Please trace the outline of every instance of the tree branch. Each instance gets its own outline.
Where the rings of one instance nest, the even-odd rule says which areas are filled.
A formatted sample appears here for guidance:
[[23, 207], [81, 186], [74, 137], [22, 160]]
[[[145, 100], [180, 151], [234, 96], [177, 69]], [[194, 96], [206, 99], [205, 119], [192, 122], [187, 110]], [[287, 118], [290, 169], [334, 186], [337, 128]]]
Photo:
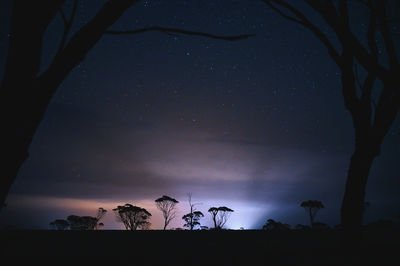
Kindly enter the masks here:
[[[263, 0], [266, 4], [285, 18], [300, 24], [309, 29], [325, 46], [328, 50], [328, 52], [331, 57], [337, 64], [341, 64], [341, 58], [339, 54], [333, 45], [322, 31], [320, 30], [306, 18], [306, 16], [297, 9], [285, 1], [281, 0]], [[295, 15], [297, 19], [287, 15], [272, 4], [272, 2], [286, 9]]]
[[113, 35], [130, 35], [142, 33], [146, 32], [155, 31], [161, 32], [170, 35], [176, 36], [176, 34], [193, 35], [197, 36], [201, 36], [214, 39], [233, 41], [244, 39], [246, 39], [250, 37], [255, 36], [255, 34], [247, 34], [232, 36], [223, 36], [207, 33], [195, 31], [191, 31], [180, 29], [165, 27], [156, 26], [152, 26], [152, 27], [143, 28], [134, 30], [108, 30], [104, 33], [106, 34]]
[[78, 0], [75, 0], [73, 6], [70, 18], [69, 17], [69, 21], [66, 17], [61, 7], [60, 8], [60, 13], [64, 23], [64, 30], [63, 34], [59, 47], [57, 54], [61, 52], [64, 48], [69, 32], [72, 26], [77, 9]]
[[339, 3], [339, 9], [340, 15], [343, 19], [346, 26], [349, 27], [349, 22], [348, 9], [348, 5], [347, 0], [340, 0]]
[[[377, 106], [375, 110], [375, 114], [372, 129], [372, 135], [378, 139], [381, 142], [389, 130], [395, 119], [399, 110], [400, 106], [400, 93], [389, 87], [385, 87], [389, 85], [385, 84], [384, 83], [384, 87], [378, 101]], [[380, 151], [378, 149], [377, 153], [378, 155]]]
[[372, 74], [374, 73], [369, 73], [367, 76], [361, 89], [362, 89], [361, 103], [364, 110], [366, 110], [369, 115], [370, 118], [372, 113], [371, 106], [372, 101], [371, 97], [372, 89], [376, 79], [376, 75]]
[[275, 10], [278, 14], [287, 19], [291, 21], [293, 21], [300, 24], [304, 26], [304, 22], [303, 21], [296, 18], [288, 15], [286, 14], [281, 10], [272, 4], [271, 1], [267, 0], [264, 0], [264, 4], [265, 2], [271, 9]]
[[387, 4], [387, 0], [380, 0], [375, 2], [377, 12], [377, 16], [381, 33], [383, 37], [388, 57], [389, 63], [392, 69], [393, 68], [397, 68], [398, 64], [399, 64], [397, 58], [396, 51], [393, 40], [391, 36], [391, 35], [387, 21], [386, 10]]
[[82, 61], [93, 46], [100, 40], [107, 28], [114, 24], [127, 9], [139, 1], [140, 0], [108, 0], [97, 13], [94, 18], [76, 32], [71, 38], [63, 50], [55, 56], [49, 68], [42, 74], [38, 77], [35, 86], [37, 88], [41, 91], [42, 97], [37, 97], [45, 102], [50, 100], [55, 90], [73, 68]]
[[375, 59], [377, 63], [378, 61], [378, 50], [375, 38], [376, 28], [376, 13], [372, 6], [372, 0], [368, 0], [368, 4], [370, 8], [370, 16], [368, 29], [367, 34], [367, 39], [368, 45], [370, 49], [371, 54]]
[[376, 62], [372, 56], [368, 52], [364, 46], [360, 43], [350, 30], [349, 27], [346, 27], [344, 22], [341, 18], [337, 13], [335, 8], [330, 1], [323, 2], [331, 4], [322, 4], [321, 1], [309, 0], [305, 0], [311, 8], [315, 10], [323, 17], [326, 22], [335, 32], [342, 44], [342, 46], [348, 46], [353, 52], [357, 59], [366, 70], [369, 71], [375, 72], [377, 76], [382, 80], [387, 80], [389, 77], [389, 71], [384, 67]]
[[64, 24], [64, 28], [68, 23], [68, 21], [66, 17], [64, 12], [63, 11], [62, 7], [61, 6], [59, 11]]
[[352, 116], [354, 122], [356, 123], [360, 113], [360, 101], [357, 96], [356, 83], [356, 78], [355, 74], [353, 70], [354, 62], [354, 57], [349, 48], [343, 47], [342, 58], [342, 63], [343, 64], [339, 65], [341, 71], [342, 93], [343, 95], [345, 107], [348, 109]]

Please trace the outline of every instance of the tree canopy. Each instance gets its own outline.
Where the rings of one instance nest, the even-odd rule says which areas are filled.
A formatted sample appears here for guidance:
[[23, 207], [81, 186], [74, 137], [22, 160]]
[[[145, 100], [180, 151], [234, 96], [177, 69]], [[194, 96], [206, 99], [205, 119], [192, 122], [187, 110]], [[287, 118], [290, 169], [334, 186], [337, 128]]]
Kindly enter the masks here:
[[214, 229], [222, 229], [223, 227], [226, 223], [230, 215], [230, 213], [234, 212], [233, 210], [225, 206], [220, 206], [222, 207], [212, 207], [207, 211], [211, 214], [214, 224]]
[[142, 208], [128, 203], [122, 206], [117, 206], [117, 208], [113, 209], [116, 215], [118, 221], [122, 222], [127, 230], [148, 229], [150, 225], [150, 224], [149, 220], [151, 215], [145, 208]]
[[321, 201], [315, 200], [306, 200], [308, 201], [303, 201], [300, 206], [304, 208], [308, 213], [309, 214], [310, 222], [311, 226], [313, 226], [314, 220], [317, 213], [320, 209], [324, 208], [324, 206]]

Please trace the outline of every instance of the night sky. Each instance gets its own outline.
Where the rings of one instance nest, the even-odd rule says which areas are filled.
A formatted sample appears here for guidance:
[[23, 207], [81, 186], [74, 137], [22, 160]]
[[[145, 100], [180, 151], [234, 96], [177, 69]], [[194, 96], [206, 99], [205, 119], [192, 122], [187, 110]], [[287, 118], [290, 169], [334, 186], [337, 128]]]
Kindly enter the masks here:
[[[22, 167], [9, 195], [6, 208], [0, 213], [1, 226], [12, 225], [18, 228], [47, 229], [50, 221], [71, 215], [95, 215], [97, 208], [104, 207], [109, 211], [104, 220], [105, 229], [122, 229], [111, 210], [119, 204], [130, 203], [144, 207], [152, 213], [152, 229], [162, 228], [161, 213], [155, 208], [154, 200], [165, 194], [180, 200], [179, 214], [169, 227], [183, 227], [181, 215], [188, 212], [187, 193], [191, 192], [199, 210], [205, 214], [202, 224], [212, 226], [208, 207], [225, 205], [235, 210], [227, 224], [228, 228], [259, 228], [270, 218], [293, 225], [308, 223], [308, 217], [300, 205], [303, 200], [314, 199], [322, 201], [326, 207], [318, 213], [316, 220], [333, 226], [340, 222], [340, 208], [348, 165], [353, 148], [353, 129], [350, 115], [345, 109], [341, 93], [340, 72], [322, 44], [307, 30], [282, 18], [260, 1], [230, 0], [201, 1], [153, 0], [140, 2], [128, 10], [111, 29], [117, 30], [161, 26], [226, 35], [256, 33], [256, 37], [232, 42], [193, 36], [171, 36], [158, 32], [121, 36], [105, 35], [79, 66], [74, 69], [59, 88], [50, 105], [30, 148], [30, 157]], [[365, 214], [365, 222], [395, 218], [400, 212], [399, 176], [400, 140], [400, 119], [397, 118], [382, 147], [382, 154], [375, 160], [368, 183], [366, 199], [371, 203]], [[43, 70], [47, 67], [57, 50], [62, 33], [62, 20], [58, 14], [46, 33], [43, 50]], [[0, 2], [1, 31], [0, 42], [1, 78], [4, 72], [11, 5], [9, 0]], [[80, 0], [73, 31], [85, 24], [105, 1]], [[71, 11], [72, 1], [66, 1], [65, 12]], [[305, 9], [314, 21], [322, 20]], [[319, 26], [332, 38], [325, 25]], [[362, 26], [355, 20], [354, 27]]]

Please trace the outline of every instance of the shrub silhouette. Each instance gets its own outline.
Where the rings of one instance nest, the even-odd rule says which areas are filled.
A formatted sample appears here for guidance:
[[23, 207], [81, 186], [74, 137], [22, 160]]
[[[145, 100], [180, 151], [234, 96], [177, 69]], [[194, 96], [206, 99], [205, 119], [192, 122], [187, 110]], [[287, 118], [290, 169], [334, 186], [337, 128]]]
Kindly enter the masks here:
[[291, 229], [289, 224], [284, 224], [280, 222], [278, 222], [272, 219], [268, 219], [266, 224], [264, 225], [262, 229], [264, 230], [271, 231], [289, 231]]

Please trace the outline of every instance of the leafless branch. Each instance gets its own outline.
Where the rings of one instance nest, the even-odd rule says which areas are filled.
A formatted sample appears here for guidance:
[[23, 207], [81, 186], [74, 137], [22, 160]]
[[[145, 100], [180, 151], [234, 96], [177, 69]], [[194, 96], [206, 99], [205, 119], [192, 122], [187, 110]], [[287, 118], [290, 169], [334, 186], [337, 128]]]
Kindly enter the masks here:
[[360, 101], [357, 96], [356, 81], [356, 76], [353, 70], [354, 64], [354, 56], [351, 51], [352, 50], [345, 46], [343, 48], [341, 57], [342, 57], [341, 63], [339, 66], [341, 70], [342, 92], [345, 106], [349, 111], [355, 120], [359, 111], [360, 105]]
[[379, 78], [383, 80], [388, 78], [389, 72], [385, 67], [377, 63], [367, 50], [360, 42], [351, 31], [349, 27], [346, 27], [331, 1], [327, 1], [305, 0], [311, 8], [312, 8], [316, 11], [323, 17], [325, 21], [335, 32], [342, 44], [349, 47], [353, 52], [357, 59], [366, 70], [375, 72]]
[[[376, 79], [376, 75], [375, 75], [372, 73], [368, 73], [368, 74], [361, 89], [362, 89], [362, 93], [361, 102], [363, 106], [363, 108], [367, 108], [370, 109], [371, 105], [371, 95], [372, 89]], [[371, 113], [371, 110], [369, 110], [369, 113]]]
[[37, 88], [41, 88], [40, 95], [44, 95], [42, 101], [46, 101], [50, 99], [55, 90], [72, 69], [82, 61], [90, 50], [100, 39], [108, 28], [130, 7], [138, 2], [140, 0], [108, 0], [100, 9], [94, 17], [77, 31], [73, 35], [68, 41], [60, 52], [58, 52], [47, 70], [42, 73], [36, 80], [33, 86]]
[[59, 11], [62, 19], [64, 23], [64, 28], [68, 23], [68, 21], [62, 8], [62, 6]]
[[377, 16], [381, 33], [383, 37], [386, 49], [388, 56], [389, 63], [392, 68], [396, 68], [399, 64], [397, 58], [395, 46], [392, 38], [391, 35], [387, 21], [386, 8], [387, 4], [387, 0], [381, 0], [379, 1], [375, 1], [376, 8], [377, 12]]
[[293, 21], [300, 24], [304, 25], [303, 21], [294, 17], [290, 16], [286, 14], [281, 10], [272, 4], [272, 1], [266, 0], [263, 1], [269, 6], [269, 7], [275, 11], [280, 15], [285, 18], [291, 21]]
[[348, 5], [347, 0], [340, 0], [339, 3], [339, 10], [340, 14], [343, 19], [344, 22], [347, 27], [349, 26], [349, 22], [348, 9]]
[[356, 62], [354, 65], [354, 67], [355, 79], [357, 84], [361, 91], [362, 86], [361, 83], [359, 76], [358, 66]]
[[370, 8], [370, 16], [368, 29], [367, 34], [367, 39], [368, 45], [370, 49], [371, 55], [374, 56], [376, 61], [377, 61], [378, 55], [378, 49], [376, 43], [375, 37], [376, 29], [376, 13], [374, 9], [372, 7], [372, 0], [370, 0], [368, 1]]
[[[329, 40], [326, 35], [307, 19], [305, 15], [293, 6], [282, 0], [263, 0], [267, 5], [277, 12], [283, 17], [300, 24], [309, 29], [325, 46], [328, 50], [329, 55], [339, 64], [341, 60], [341, 58], [339, 54], [333, 45]], [[280, 6], [285, 9], [292, 13], [295, 17], [290, 16], [285, 14], [283, 11], [276, 7], [273, 3]]]
[[63, 34], [58, 51], [58, 53], [62, 51], [64, 49], [66, 41], [67, 41], [68, 35], [72, 26], [75, 16], [77, 9], [78, 4], [78, 0], [74, 0], [73, 7], [71, 13], [71, 15], [69, 19], [67, 19], [61, 7], [60, 9], [60, 13], [64, 23], [64, 29]]
[[244, 39], [246, 39], [250, 37], [255, 36], [255, 34], [247, 34], [231, 36], [223, 36], [207, 33], [195, 31], [191, 31], [180, 29], [165, 27], [156, 26], [152, 26], [152, 27], [143, 28], [134, 30], [109, 30], [105, 32], [105, 34], [114, 35], [130, 35], [142, 33], [146, 32], [155, 31], [161, 32], [170, 35], [177, 36], [176, 34], [192, 35], [199, 36], [208, 37], [208, 38], [224, 40], [230, 41], [234, 41]]

